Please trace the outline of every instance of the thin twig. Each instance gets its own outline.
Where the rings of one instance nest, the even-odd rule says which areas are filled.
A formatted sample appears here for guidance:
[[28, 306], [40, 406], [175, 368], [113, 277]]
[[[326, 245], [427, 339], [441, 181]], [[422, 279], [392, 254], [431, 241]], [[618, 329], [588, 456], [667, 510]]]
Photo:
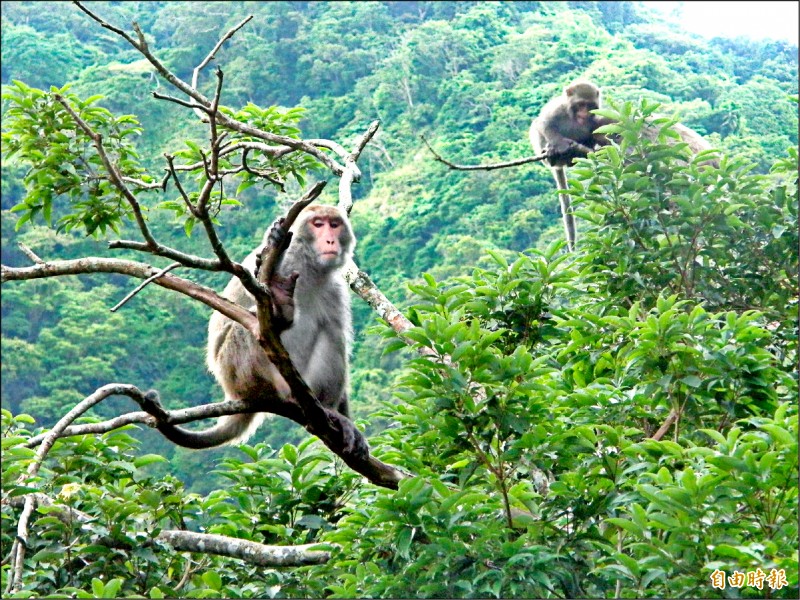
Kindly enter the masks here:
[[27, 246], [23, 243], [19, 241], [18, 245], [21, 251], [36, 264], [42, 264], [44, 261], [37, 255]]
[[278, 187], [281, 193], [285, 193], [285, 186], [284, 182], [272, 176], [275, 171], [271, 173], [264, 170], [254, 168], [249, 166], [247, 162], [247, 156], [249, 152], [249, 149], [245, 148], [242, 153], [242, 169], [247, 172], [261, 178], [265, 179], [277, 187]]
[[174, 163], [174, 156], [165, 152], [164, 156], [168, 164], [168, 175], [171, 176], [175, 183], [178, 191], [192, 216], [198, 217], [196, 208], [189, 198], [184, 189], [180, 180], [177, 175], [176, 169]]
[[453, 170], [461, 170], [465, 171], [476, 170], [492, 170], [516, 166], [544, 160], [551, 157], [551, 153], [545, 153], [537, 156], [524, 158], [506, 162], [483, 165], [460, 165], [450, 162], [439, 155], [430, 145], [424, 136], [421, 135], [420, 137], [436, 160], [446, 165]]
[[179, 263], [175, 262], [160, 271], [147, 279], [138, 286], [121, 301], [117, 305], [110, 309], [110, 312], [115, 312], [138, 293], [146, 286], [170, 271], [175, 268], [182, 265]]
[[169, 177], [169, 174], [166, 174], [163, 179], [159, 182], [148, 183], [142, 180], [137, 179], [130, 177], [124, 176], [120, 179], [126, 183], [129, 183], [135, 185], [140, 188], [145, 189], [153, 189], [151, 190], [159, 189], [166, 190], [166, 183]]
[[153, 97], [157, 99], [169, 101], [193, 110], [196, 112], [201, 110], [205, 113], [210, 113], [209, 108], [196, 102], [192, 102], [184, 100], [154, 91], [151, 93]]
[[[220, 49], [224, 42], [232, 38], [234, 34], [254, 17], [250, 15], [241, 22], [228, 31], [217, 43], [211, 51], [201, 63], [194, 69], [191, 83], [191, 87], [197, 90], [199, 74], [208, 64], [211, 60], [215, 58], [216, 54]], [[202, 122], [207, 120], [207, 115], [202, 114], [195, 109], [195, 112]]]

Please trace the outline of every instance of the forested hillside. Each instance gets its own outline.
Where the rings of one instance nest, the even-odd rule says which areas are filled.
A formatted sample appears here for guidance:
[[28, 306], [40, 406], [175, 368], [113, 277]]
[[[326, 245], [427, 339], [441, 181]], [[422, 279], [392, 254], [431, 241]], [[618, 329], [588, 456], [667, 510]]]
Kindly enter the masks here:
[[[198, 452], [176, 448], [156, 432], [139, 429], [59, 440], [38, 488], [95, 519], [80, 526], [37, 514], [21, 596], [56, 594], [234, 597], [693, 597], [764, 596], [756, 585], [712, 587], [713, 572], [784, 574], [763, 586], [774, 597], [797, 597], [797, 232], [798, 48], [784, 42], [698, 38], [633, 2], [89, 2], [90, 9], [126, 32], [135, 20], [159, 60], [186, 82], [222, 36], [251, 15], [199, 77], [198, 90], [213, 97], [216, 66], [225, 73], [221, 102], [269, 127], [306, 139], [325, 138], [349, 148], [376, 118], [381, 125], [359, 159], [362, 180], [353, 187], [356, 261], [417, 328], [403, 342], [366, 303], [353, 296], [355, 330], [350, 382], [350, 410], [377, 457], [413, 475], [396, 492], [369, 485], [289, 421], [269, 421], [246, 446]], [[5, 492], [29, 466], [31, 431], [50, 426], [98, 388], [113, 381], [157, 389], [169, 408], [200, 405], [223, 397], [204, 364], [209, 308], [151, 284], [118, 311], [109, 311], [139, 283], [121, 275], [97, 274], [2, 283], [2, 393], [4, 445], [12, 450], [2, 478]], [[3, 163], [2, 168], [2, 264], [14, 268], [32, 264], [19, 242], [46, 261], [95, 256], [142, 260], [135, 251], [108, 249], [110, 239], [136, 239], [137, 228], [124, 220], [119, 232], [94, 230], [75, 218], [77, 197], [59, 193], [56, 164], [30, 177], [37, 144], [23, 145], [9, 127], [35, 88], [47, 93], [52, 86], [122, 116], [133, 114], [142, 132], [129, 136], [143, 169], [160, 178], [165, 154], [190, 156], [208, 135], [191, 109], [152, 96], [175, 93], [142, 54], [68, 2], [2, 2]], [[527, 128], [544, 104], [577, 78], [598, 84], [625, 141], [599, 151], [569, 171], [580, 231], [577, 252], [566, 253], [557, 196], [549, 170], [541, 162], [490, 171], [450, 171], [425, 145], [457, 164], [487, 164], [532, 156]], [[333, 178], [320, 162], [286, 159], [284, 190], [265, 180], [227, 190], [239, 201], [220, 213], [218, 231], [232, 257], [239, 261], [257, 244], [267, 227], [315, 181]], [[168, 528], [202, 531], [273, 544], [331, 543], [330, 561], [296, 568], [258, 567], [246, 561], [173, 551], [158, 535]], [[710, 168], [670, 144], [649, 143], [638, 135], [653, 113], [678, 119], [719, 149], [719, 164]], [[183, 214], [155, 207], [178, 196], [170, 187], [149, 197], [148, 220], [158, 238], [190, 254], [210, 256], [211, 246], [199, 227], [189, 232]], [[3, 556], [15, 537], [20, 505], [3, 502]], [[91, 414], [104, 420], [134, 409], [130, 399], [119, 396], [96, 406]], [[197, 270], [188, 278], [221, 291], [230, 275]], [[336, 203], [334, 179], [321, 198]]]

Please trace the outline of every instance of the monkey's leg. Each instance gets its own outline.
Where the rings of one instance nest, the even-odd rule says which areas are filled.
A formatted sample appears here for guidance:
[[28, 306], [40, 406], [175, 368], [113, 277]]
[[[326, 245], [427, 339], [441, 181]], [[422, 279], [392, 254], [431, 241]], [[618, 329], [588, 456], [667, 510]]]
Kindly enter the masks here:
[[[576, 227], [574, 217], [571, 208], [571, 204], [569, 196], [565, 194], [559, 193], [559, 199], [568, 249], [571, 253], [574, 249], [576, 238]], [[552, 171], [558, 190], [567, 189], [567, 183], [565, 173], [565, 167], [562, 166], [552, 167]]]

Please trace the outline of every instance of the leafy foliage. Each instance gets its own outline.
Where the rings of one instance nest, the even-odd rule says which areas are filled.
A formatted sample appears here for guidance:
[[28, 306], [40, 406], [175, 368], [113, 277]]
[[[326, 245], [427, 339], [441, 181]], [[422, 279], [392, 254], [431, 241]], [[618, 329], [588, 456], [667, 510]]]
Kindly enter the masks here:
[[105, 234], [108, 228], [118, 234], [122, 219], [132, 218], [132, 209], [125, 203], [105, 172], [102, 159], [93, 148], [95, 142], [87, 132], [76, 126], [76, 122], [58, 98], [62, 98], [104, 141], [111, 161], [118, 168], [118, 177], [138, 177], [143, 171], [138, 162], [138, 155], [126, 137], [142, 132], [136, 119], [129, 115], [114, 117], [109, 110], [92, 105], [103, 97], [98, 95], [82, 100], [73, 94], [66, 94], [67, 86], [61, 89], [51, 88], [50, 94], [16, 81], [1, 96], [10, 104], [5, 114], [9, 124], [3, 134], [4, 153], [7, 158], [18, 157], [30, 166], [24, 179], [28, 191], [22, 202], [10, 210], [23, 213], [16, 223], [17, 229], [40, 214], [47, 224], [51, 225], [55, 198], [66, 197], [73, 209], [56, 221], [58, 228], [68, 231], [79, 226], [89, 235]]
[[[255, 29], [232, 39], [223, 100], [229, 115], [281, 134], [300, 138], [300, 130], [342, 141], [382, 117], [382, 132], [360, 160], [364, 176], [354, 214], [361, 261], [392, 298], [405, 283], [414, 354], [383, 325], [382, 336], [358, 336], [353, 383], [357, 417], [368, 414], [375, 456], [414, 473], [395, 493], [365, 485], [312, 439], [290, 444], [284, 426], [270, 428], [279, 443], [239, 447], [220, 454], [178, 453], [166, 464], [158, 442], [140, 444], [131, 430], [59, 440], [34, 485], [57, 503], [36, 508], [21, 597], [764, 597], [766, 589], [711, 588], [712, 572], [782, 572], [788, 581], [769, 596], [798, 597], [797, 227], [797, 120], [787, 94], [796, 93], [797, 54], [773, 43], [698, 40], [662, 30], [632, 3], [404, 3], [230, 4], [221, 9], [175, 3], [108, 3], [101, 7], [124, 21], [135, 13], [144, 31], [164, 44], [167, 64], [185, 74], [204, 58], [197, 31], [223, 31], [253, 10]], [[202, 142], [145, 96], [153, 74], [119, 48], [58, 7], [56, 19], [29, 3], [4, 3], [4, 41], [20, 39], [20, 21], [74, 42], [74, 53], [47, 51], [78, 83], [72, 88], [31, 66], [32, 81], [19, 82], [30, 46], [15, 46], [13, 73], [4, 59], [3, 149], [18, 162], [14, 172], [4, 160], [4, 206], [18, 207], [3, 223], [4, 240], [36, 241], [47, 258], [95, 254], [99, 247], [73, 234], [125, 233], [129, 216], [100, 172], [91, 141], [54, 97], [58, 94], [100, 134], [127, 176], [148, 180], [164, 150], [202, 176]], [[98, 385], [115, 379], [150, 384], [177, 398], [199, 403], [215, 394], [209, 378], [200, 374], [205, 313], [155, 291], [131, 319], [103, 316], [125, 282], [36, 281], [4, 290], [3, 333], [3, 434], [2, 547], [16, 535], [23, 475], [35, 453], [25, 446], [35, 424], [49, 423]], [[467, 175], [445, 171], [420, 154], [419, 132], [456, 160], [477, 164], [528, 154], [524, 131], [536, 110], [569, 80], [589, 76], [602, 85], [620, 142], [594, 153], [571, 170], [570, 192], [581, 219], [578, 252], [564, 254], [551, 182], [544, 169]], [[333, 553], [327, 565], [271, 570], [216, 556], [176, 552], [157, 537], [174, 527], [275, 544], [319, 543]], [[230, 249], [243, 255], [275, 213], [270, 190], [244, 174], [213, 198]], [[302, 184], [317, 164], [294, 155], [274, 158], [253, 150], [249, 165], [288, 185]], [[655, 113], [678, 113], [719, 143], [721, 154], [694, 156], [674, 140], [673, 118], [654, 118]], [[156, 232], [192, 230], [182, 198], [164, 196], [152, 204], [175, 214], [180, 226], [152, 218]], [[112, 398], [96, 414], [111, 415], [128, 408]], [[661, 129], [654, 143], [640, 135], [647, 120]], [[63, 506], [79, 509], [89, 520], [64, 519]], [[63, 233], [27, 226], [41, 217]], [[360, 327], [374, 317], [357, 305]], [[91, 65], [107, 54], [120, 64]], [[197, 236], [181, 242], [204, 251]], [[278, 107], [281, 102], [300, 103], [307, 109]], [[4, 243], [3, 256], [22, 262]]]

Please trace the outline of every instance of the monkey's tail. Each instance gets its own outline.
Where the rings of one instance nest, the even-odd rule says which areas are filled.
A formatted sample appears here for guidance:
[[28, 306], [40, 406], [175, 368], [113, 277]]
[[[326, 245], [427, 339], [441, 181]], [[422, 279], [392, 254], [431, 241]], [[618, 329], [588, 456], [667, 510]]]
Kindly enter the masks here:
[[253, 414], [240, 414], [221, 417], [216, 425], [201, 431], [192, 431], [179, 426], [162, 424], [156, 428], [169, 440], [178, 445], [192, 449], [205, 449], [227, 444], [239, 444], [247, 441], [266, 418], [267, 413], [255, 413]]

